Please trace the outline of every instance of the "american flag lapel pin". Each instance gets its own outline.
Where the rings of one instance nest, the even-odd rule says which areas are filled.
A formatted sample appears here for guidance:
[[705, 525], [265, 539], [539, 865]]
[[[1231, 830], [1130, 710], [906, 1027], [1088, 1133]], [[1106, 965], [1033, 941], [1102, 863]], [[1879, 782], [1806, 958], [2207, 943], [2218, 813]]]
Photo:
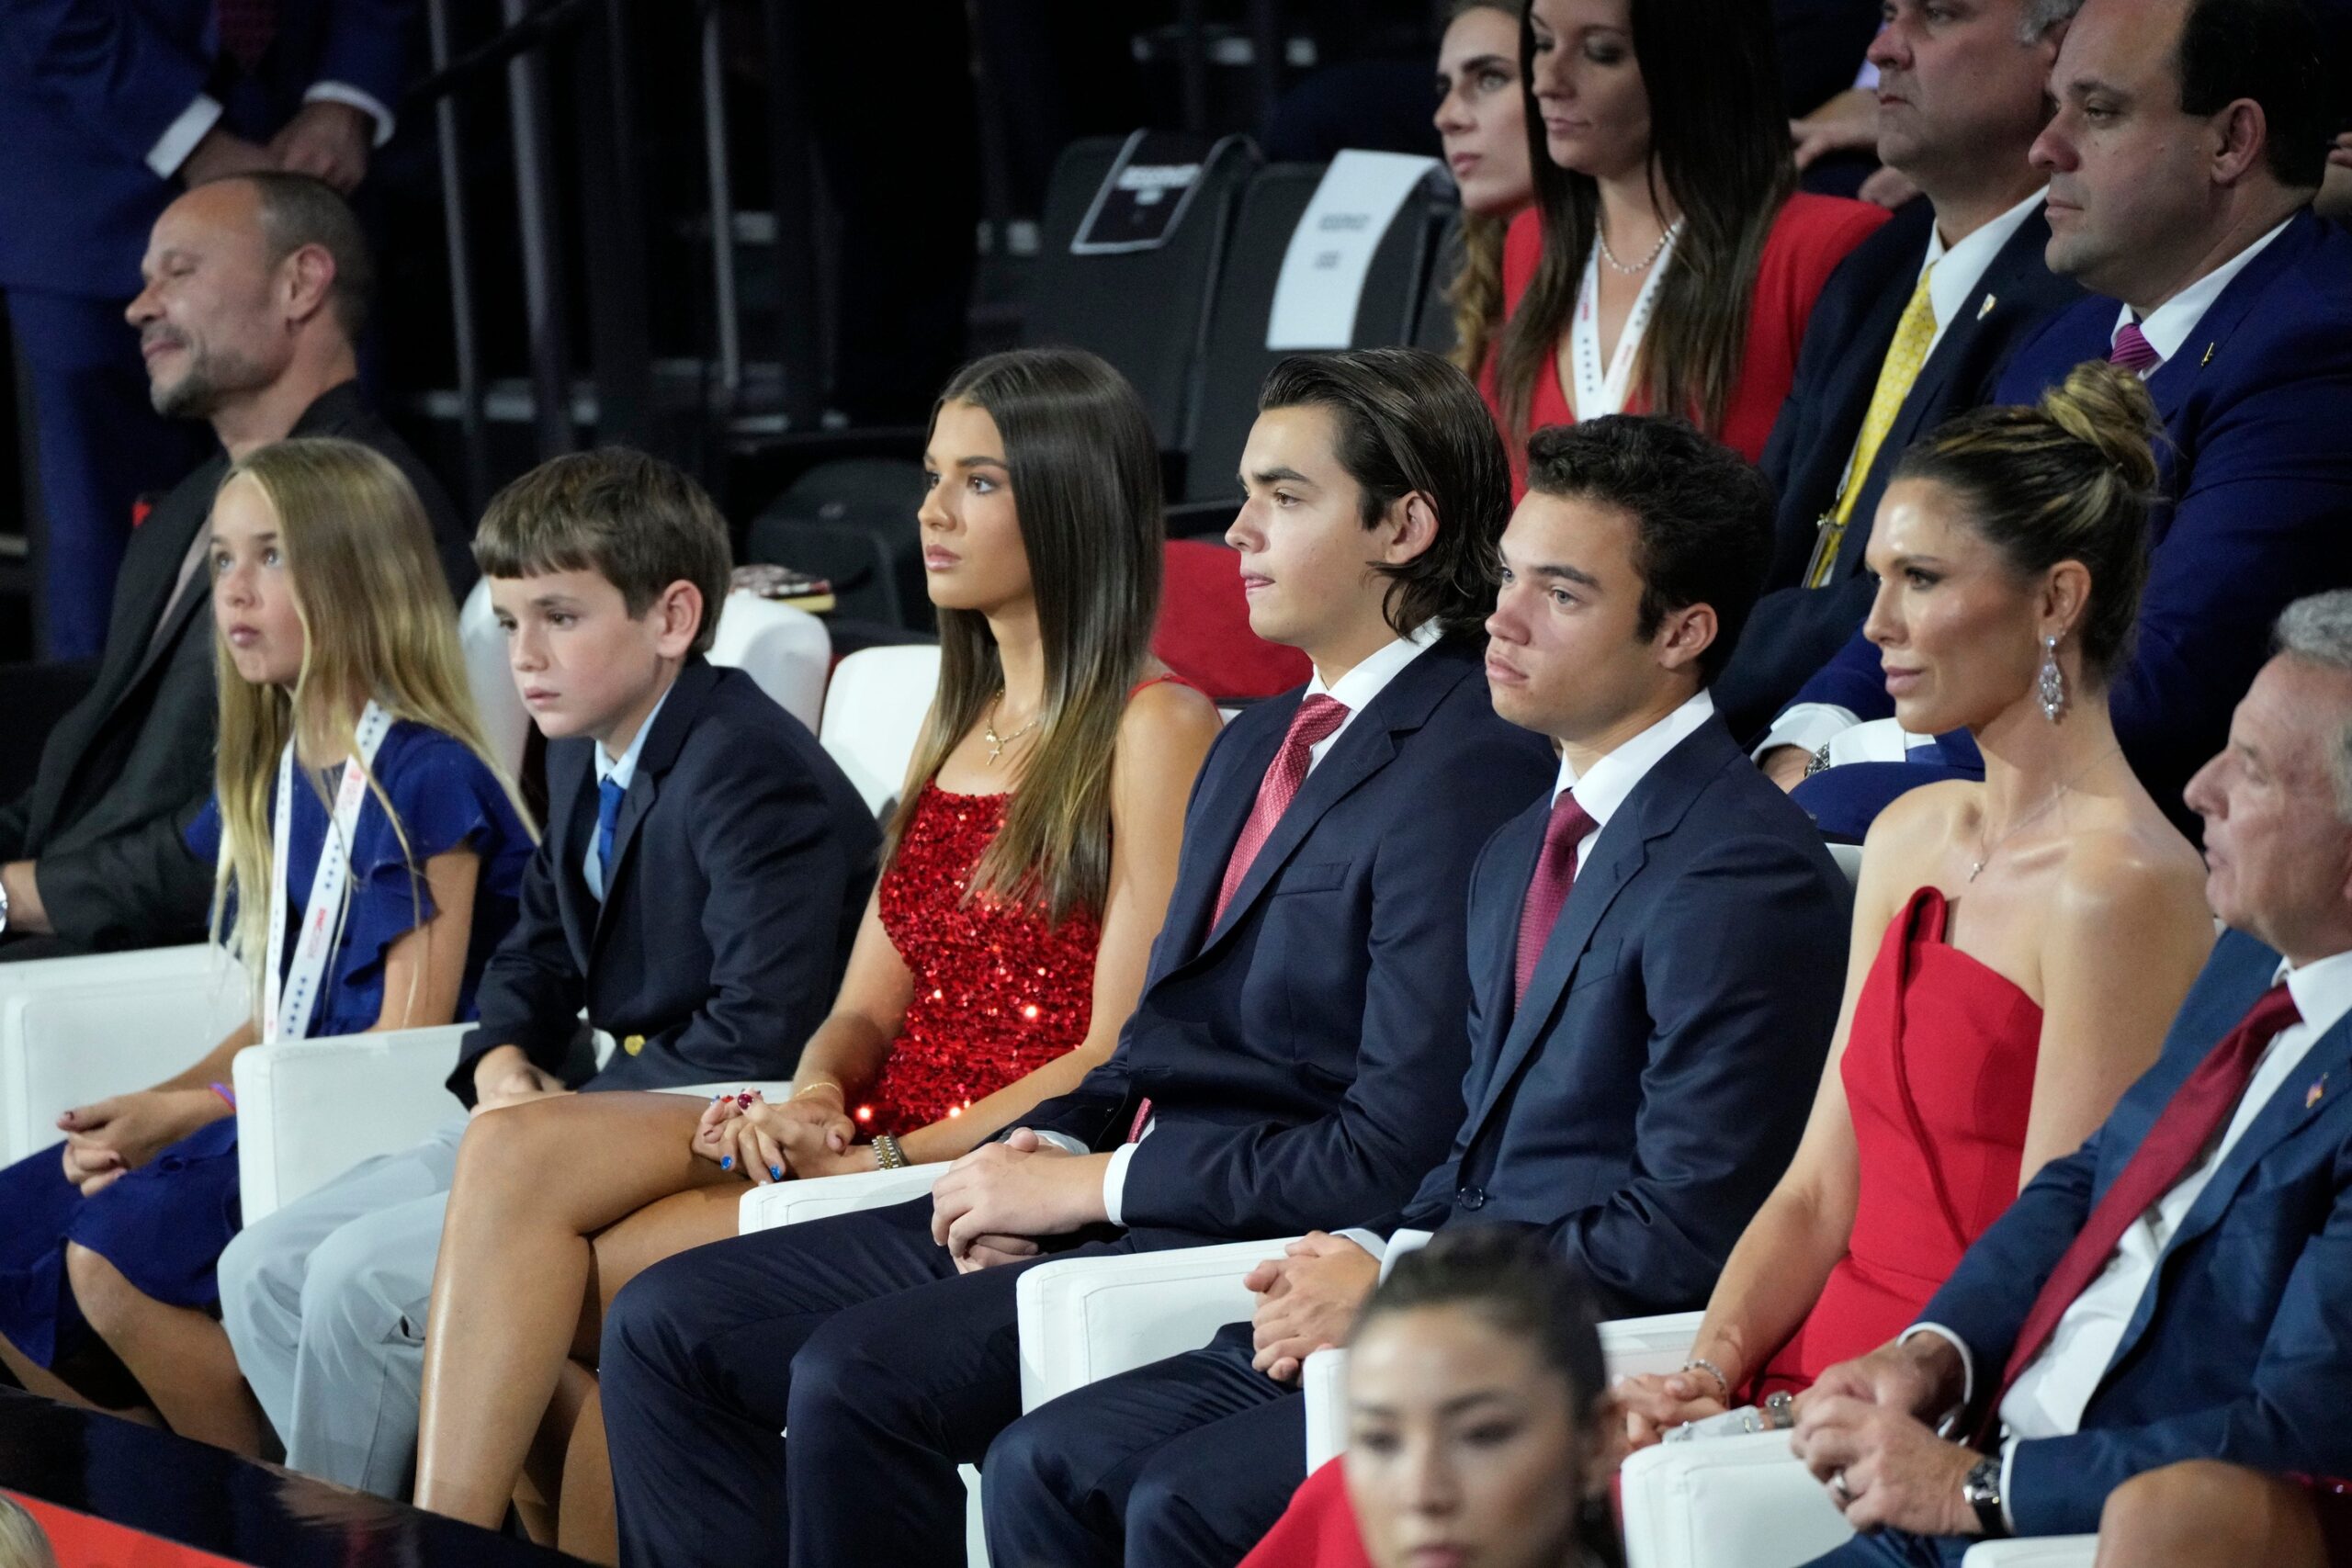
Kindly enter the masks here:
[[2324, 1072], [2321, 1078], [2311, 1085], [2307, 1090], [2305, 1100], [2305, 1106], [2307, 1111], [2315, 1106], [2323, 1099], [2328, 1076]]
[[1976, 315], [1976, 320], [1981, 321], [1991, 314], [1996, 304], [1996, 296], [1988, 292], [1984, 298]]

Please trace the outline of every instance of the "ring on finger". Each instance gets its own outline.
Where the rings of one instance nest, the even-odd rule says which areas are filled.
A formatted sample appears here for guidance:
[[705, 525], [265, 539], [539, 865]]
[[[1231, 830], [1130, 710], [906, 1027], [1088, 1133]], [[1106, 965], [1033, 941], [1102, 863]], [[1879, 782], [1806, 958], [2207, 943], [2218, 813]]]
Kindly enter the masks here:
[[1834, 1472], [1830, 1481], [1831, 1489], [1836, 1493], [1842, 1506], [1855, 1502], [1856, 1495], [1848, 1484], [1843, 1468]]

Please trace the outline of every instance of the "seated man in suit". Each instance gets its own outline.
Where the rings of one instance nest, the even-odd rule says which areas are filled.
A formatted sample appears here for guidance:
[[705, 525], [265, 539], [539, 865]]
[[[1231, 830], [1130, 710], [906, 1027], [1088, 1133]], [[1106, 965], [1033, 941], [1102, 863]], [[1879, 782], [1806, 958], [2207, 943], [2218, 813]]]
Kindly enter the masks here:
[[406, 445], [364, 402], [353, 345], [368, 309], [373, 266], [356, 219], [331, 188], [305, 175], [275, 173], [231, 177], [188, 191], [157, 219], [145, 265], [148, 284], [128, 311], [144, 346], [154, 407], [172, 417], [208, 420], [221, 449], [175, 488], [135, 533], [117, 582], [105, 654], [94, 688], [48, 735], [32, 788], [0, 808], [0, 961], [200, 941], [213, 875], [186, 850], [181, 830], [213, 791], [214, 650], [205, 561], [212, 498], [232, 460], [288, 435], [338, 435], [377, 448], [403, 471], [424, 503], [453, 588], [471, 581], [463, 527], [445, 491]]
[[[2102, 295], [2060, 315], [2018, 354], [1996, 400], [2030, 404], [2082, 360], [2106, 357], [2140, 372], [2165, 423], [2165, 505], [2155, 514], [2134, 651], [2110, 684], [2113, 718], [2121, 745], [2152, 795], [2169, 803], [2225, 732], [2230, 705], [2261, 663], [2268, 625], [2295, 594], [2352, 583], [2352, 238], [2309, 211], [2328, 150], [2334, 86], [2320, 76], [2321, 33], [2304, 0], [2087, 0], [2065, 37], [2052, 80], [2059, 111], [2034, 147], [2035, 164], [2050, 174], [2051, 267]], [[1877, 650], [1859, 636], [1798, 694], [1838, 726], [1891, 716]], [[1784, 781], [1798, 759], [1793, 746], [1765, 758]]]
[[1242, 463], [1247, 501], [1230, 530], [1257, 634], [1306, 651], [1316, 671], [1306, 690], [1249, 707], [1218, 738], [1193, 788], [1176, 885], [1139, 1002], [1111, 1059], [1009, 1135], [956, 1161], [926, 1201], [744, 1235], [657, 1263], [621, 1291], [605, 1323], [600, 1367], [624, 1562], [952, 1562], [964, 1554], [965, 1493], [956, 1473], [1020, 1415], [1014, 1279], [1041, 1251], [1125, 1252], [1302, 1232], [1326, 1215], [1393, 1212], [1443, 1151], [1466, 1051], [1465, 882], [1479, 845], [1553, 775], [1548, 749], [1495, 716], [1481, 673], [1477, 626], [1491, 604], [1491, 562], [1510, 502], [1501, 441], [1467, 377], [1429, 352], [1383, 349], [1284, 360], [1270, 375]]
[[[2228, 928], [2182, 1008], [2160, 1058], [2077, 1153], [2045, 1166], [1895, 1343], [1828, 1371], [1800, 1402], [1794, 1449], [1863, 1535], [1823, 1561], [1838, 1564], [1956, 1564], [1973, 1536], [2077, 1534], [2097, 1529], [2107, 1495], [2131, 1477], [2190, 1458], [2216, 1459], [2267, 1471], [2352, 1475], [2352, 1351], [2344, 1328], [2352, 1269], [2352, 592], [2300, 600], [2278, 621], [2278, 649], [2235, 710], [2225, 749], [2194, 777], [2187, 798], [2204, 819], [2210, 904]], [[1951, 1441], [1930, 1427], [1951, 1416]]]
[[1012, 1563], [1229, 1566], [1271, 1527], [1305, 1475], [1302, 1402], [1287, 1397], [1306, 1354], [1345, 1339], [1384, 1258], [1446, 1224], [1502, 1223], [1537, 1227], [1589, 1279], [1610, 1316], [1685, 1310], [1702, 1304], [1733, 1246], [1794, 1154], [1837, 1019], [1848, 937], [1849, 887], [1810, 822], [1748, 763], [1715, 714], [1707, 683], [1737, 637], [1770, 548], [1770, 492], [1752, 468], [1679, 422], [1620, 416], [1538, 432], [1530, 441], [1529, 491], [1506, 530], [1485, 667], [1497, 713], [1557, 743], [1562, 758], [1555, 788], [1497, 831], [1470, 883], [1470, 1067], [1453, 1144], [1403, 1209], [1325, 1214], [1371, 1229], [1307, 1236], [1250, 1278], [1262, 1298], [1254, 1324], [1229, 1325], [1209, 1347], [1072, 1393], [1023, 1417], [995, 1441], [983, 1466], [991, 1561]]
[[277, 168], [319, 176], [346, 193], [366, 175], [371, 150], [391, 137], [418, 8], [413, 0], [15, 0], [0, 15], [0, 285], [12, 331], [29, 376], [46, 528], [35, 535], [49, 659], [96, 657], [108, 633], [107, 604], [140, 495], [169, 487], [208, 454], [206, 445], [147, 404], [137, 337], [122, 328], [123, 303], [139, 291], [138, 259], [152, 224], [180, 190], [230, 174]]
[[1837, 652], [1870, 610], [1871, 579], [1862, 561], [1878, 501], [1904, 448], [1953, 414], [1987, 402], [2013, 352], [2055, 312], [2081, 299], [2081, 288], [2044, 265], [2050, 229], [2041, 210], [2043, 180], [2028, 153], [2047, 118], [2044, 91], [2063, 20], [2045, 0], [1988, 0], [1958, 9], [1923, 0], [1897, 0], [1869, 48], [1878, 76], [1877, 143], [1880, 159], [1917, 184], [1928, 199], [1911, 203], [1838, 265], [1809, 320], [1795, 379], [1761, 462], [1778, 497], [1775, 548], [1761, 597], [1713, 692], [1734, 738], [1748, 745], [1812, 674]]

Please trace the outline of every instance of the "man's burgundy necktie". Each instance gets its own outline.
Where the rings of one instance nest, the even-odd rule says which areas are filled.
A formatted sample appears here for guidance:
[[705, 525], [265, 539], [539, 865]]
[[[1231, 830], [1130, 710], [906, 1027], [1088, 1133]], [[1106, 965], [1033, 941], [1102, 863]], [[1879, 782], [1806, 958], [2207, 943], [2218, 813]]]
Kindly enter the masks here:
[[276, 33], [277, 19], [277, 0], [214, 0], [215, 17], [221, 49], [245, 76], [253, 76]]
[[[1238, 836], [1223, 877], [1210, 928], [1215, 931], [1261, 850], [1302, 785], [1309, 769], [1311, 749], [1334, 733], [1348, 717], [1350, 710], [1335, 699], [1320, 694], [1306, 697], [1295, 714], [1289, 730], [1262, 779], [1251, 810]], [[1137, 1142], [1149, 1119], [1152, 1103], [1148, 1097], [1139, 1102], [1126, 1141]]]
[[2126, 322], [2118, 331], [2111, 348], [2110, 363], [2137, 375], [2148, 374], [2162, 364], [2162, 355], [2150, 342], [2137, 322]]
[[1999, 1406], [2024, 1370], [2048, 1344], [2068, 1307], [2104, 1270], [2128, 1229], [2196, 1164], [2211, 1141], [2227, 1122], [2243, 1097], [2263, 1052], [2276, 1035], [2300, 1020], [2296, 1005], [2283, 981], [2264, 994], [2234, 1030], [2218, 1043], [2177, 1090], [2044, 1283], [2028, 1314], [1977, 1432], [1980, 1443], [1998, 1430]]
[[1517, 935], [1514, 1001], [1523, 1000], [1547, 942], [1576, 880], [1577, 846], [1599, 825], [1576, 800], [1572, 791], [1564, 791], [1555, 797], [1535, 868], [1524, 897]]

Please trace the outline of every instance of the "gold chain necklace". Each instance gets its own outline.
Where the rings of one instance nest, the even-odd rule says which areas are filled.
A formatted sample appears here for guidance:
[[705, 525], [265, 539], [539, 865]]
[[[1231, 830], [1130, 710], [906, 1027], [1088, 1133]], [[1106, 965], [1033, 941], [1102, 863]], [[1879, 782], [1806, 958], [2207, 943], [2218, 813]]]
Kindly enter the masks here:
[[988, 761], [991, 766], [998, 761], [1005, 747], [1035, 728], [1043, 714], [1034, 715], [1031, 719], [1009, 735], [1000, 738], [994, 727], [1004, 694], [1001, 688], [992, 700], [989, 716], [984, 726], [984, 739], [989, 747]]

